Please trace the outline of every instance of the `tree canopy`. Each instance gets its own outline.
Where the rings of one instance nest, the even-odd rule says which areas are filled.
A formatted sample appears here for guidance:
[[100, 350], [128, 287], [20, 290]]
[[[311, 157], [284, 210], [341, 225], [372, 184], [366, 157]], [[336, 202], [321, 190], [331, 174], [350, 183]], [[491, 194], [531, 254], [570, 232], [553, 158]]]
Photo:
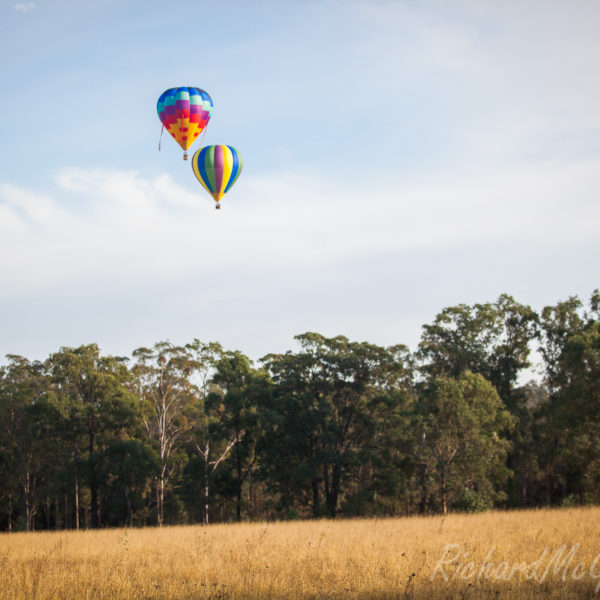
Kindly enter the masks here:
[[[27, 530], [261, 519], [280, 519], [486, 510], [490, 508], [597, 503], [600, 499], [600, 295], [596, 290], [586, 304], [576, 296], [536, 311], [503, 294], [494, 302], [446, 307], [423, 327], [421, 340], [414, 352], [402, 344], [387, 347], [309, 332], [297, 335], [295, 350], [268, 355], [255, 362], [241, 352], [224, 349], [218, 342], [194, 339], [182, 347], [165, 340], [133, 351], [131, 358], [104, 355], [96, 344], [61, 348], [41, 362], [10, 354], [0, 371], [0, 530]], [[537, 356], [538, 379], [524, 379]]]

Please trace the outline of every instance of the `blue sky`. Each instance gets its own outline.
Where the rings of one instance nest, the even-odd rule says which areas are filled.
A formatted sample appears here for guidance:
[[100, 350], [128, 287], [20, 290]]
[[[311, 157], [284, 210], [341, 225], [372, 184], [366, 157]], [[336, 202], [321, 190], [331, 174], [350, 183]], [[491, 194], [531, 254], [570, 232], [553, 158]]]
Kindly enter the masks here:
[[[574, 294], [586, 299], [598, 285], [600, 158], [600, 4], [590, 1], [351, 1], [161, 2], [132, 0], [3, 2], [0, 6], [1, 147], [0, 186], [0, 352], [42, 359], [61, 346], [97, 342], [105, 353], [128, 355], [136, 347], [165, 339], [181, 344], [195, 338], [242, 350], [253, 358], [293, 347], [293, 335], [311, 330], [384, 344], [417, 344], [421, 327], [446, 305], [492, 301], [504, 292], [538, 309]], [[215, 109], [204, 143], [231, 143], [244, 156], [244, 171], [218, 212], [167, 134], [158, 153], [160, 129], [155, 102], [166, 87], [196, 85], [212, 94]]]

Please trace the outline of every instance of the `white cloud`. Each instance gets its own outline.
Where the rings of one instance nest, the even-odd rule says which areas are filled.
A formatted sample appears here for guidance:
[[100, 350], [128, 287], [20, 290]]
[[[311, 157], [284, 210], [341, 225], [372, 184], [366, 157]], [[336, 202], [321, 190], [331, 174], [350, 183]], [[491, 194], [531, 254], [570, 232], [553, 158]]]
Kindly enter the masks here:
[[28, 12], [36, 7], [36, 4], [32, 2], [28, 2], [24, 3], [21, 2], [16, 4], [15, 5], [14, 7], [16, 11], [25, 13]]
[[519, 244], [540, 249], [596, 242], [600, 211], [595, 192], [600, 186], [600, 161], [572, 165], [540, 164], [526, 168], [473, 174], [471, 179], [407, 187], [400, 182], [393, 188], [365, 189], [362, 183], [349, 184], [338, 190], [326, 181], [290, 173], [262, 178], [247, 176], [224, 198], [222, 211], [214, 211], [212, 199], [199, 187], [196, 193], [176, 184], [167, 174], [148, 180], [135, 173], [110, 170], [63, 169], [55, 177], [57, 188], [52, 195], [36, 193], [5, 184], [0, 187], [0, 252], [11, 259], [0, 262], [1, 296], [44, 289], [71, 282], [104, 281], [115, 288], [156, 281], [173, 282], [191, 273], [200, 278], [223, 273], [279, 273], [283, 281], [299, 273], [316, 280], [333, 265], [342, 265], [396, 253], [416, 251], [439, 252], [441, 261], [446, 250], [463, 247], [481, 248], [494, 244]]

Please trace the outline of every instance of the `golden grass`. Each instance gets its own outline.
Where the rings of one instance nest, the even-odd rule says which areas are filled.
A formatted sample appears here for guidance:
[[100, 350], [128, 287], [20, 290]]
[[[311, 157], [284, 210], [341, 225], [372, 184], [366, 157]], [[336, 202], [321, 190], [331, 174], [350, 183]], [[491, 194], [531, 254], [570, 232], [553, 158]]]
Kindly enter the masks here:
[[[293, 522], [176, 527], [0, 535], [0, 599], [5, 600], [103, 600], [114, 599], [165, 600], [283, 598], [347, 598], [474, 599], [575, 599], [600, 597], [595, 591], [600, 579], [600, 508], [500, 512], [442, 517]], [[561, 546], [563, 561], [558, 560]]]

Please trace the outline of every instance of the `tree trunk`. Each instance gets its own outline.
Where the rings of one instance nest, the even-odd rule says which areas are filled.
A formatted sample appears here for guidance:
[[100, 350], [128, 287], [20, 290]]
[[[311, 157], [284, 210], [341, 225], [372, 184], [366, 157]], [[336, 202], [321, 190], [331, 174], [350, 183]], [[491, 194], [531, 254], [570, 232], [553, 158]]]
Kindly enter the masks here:
[[446, 472], [444, 463], [442, 462], [440, 465], [440, 487], [442, 511], [445, 516], [447, 513], [447, 505], [446, 482]]
[[156, 493], [157, 515], [157, 524], [160, 528], [163, 524], [163, 520], [164, 512], [163, 514], [164, 491], [164, 477], [162, 473], [160, 474], [156, 481]]
[[239, 477], [237, 481], [236, 500], [236, 521], [241, 522], [241, 515], [242, 493], [242, 483]]
[[160, 482], [160, 520], [159, 525], [162, 526], [164, 522], [164, 499], [165, 483], [165, 479], [164, 475], [161, 475]]
[[419, 467], [419, 481], [420, 493], [419, 508], [418, 510], [421, 515], [425, 514], [426, 509], [427, 505], [427, 498], [428, 494], [426, 477], [427, 471], [427, 466], [424, 462]]
[[250, 519], [250, 520], [254, 520], [255, 516], [255, 491], [254, 480], [252, 476], [249, 479], [247, 498], [247, 513]]
[[208, 526], [209, 520], [209, 505], [208, 501], [209, 497], [209, 485], [208, 474], [205, 467], [205, 474], [204, 497], [204, 505], [203, 524]]
[[93, 424], [90, 424], [89, 439], [89, 453], [88, 462], [90, 478], [91, 506], [91, 524], [92, 528], [99, 528], [100, 524], [100, 518], [98, 498], [98, 486], [95, 462], [94, 458], [95, 442], [95, 435], [92, 429]]
[[[237, 474], [236, 497], [236, 518], [238, 522], [241, 522], [241, 515], [242, 493], [242, 469], [241, 458], [238, 446], [236, 444], [236, 456]], [[239, 435], [235, 437], [239, 438]]]
[[328, 511], [330, 504], [330, 483], [328, 465], [324, 463], [323, 468], [323, 480], [325, 495], [325, 507]]
[[419, 506], [419, 514], [424, 514], [427, 506], [427, 498], [428, 494], [426, 477], [427, 473], [427, 465], [423, 457], [426, 440], [426, 432], [423, 432], [421, 436], [420, 445], [420, 456], [422, 461], [419, 467], [419, 484], [421, 492]]
[[133, 508], [130, 491], [128, 487], [125, 491], [126, 503], [128, 514], [128, 524], [131, 529], [133, 526]]
[[209, 500], [209, 472], [208, 465], [210, 450], [210, 442], [208, 436], [208, 428], [206, 425], [205, 430], [205, 442], [204, 449], [200, 452], [203, 458], [204, 495], [203, 501], [204, 500], [202, 520], [202, 524], [208, 525], [209, 519], [208, 513], [209, 509], [208, 498]]
[[30, 504], [30, 476], [29, 472], [25, 472], [22, 476], [22, 487], [23, 491], [24, 507], [26, 526], [26, 531], [32, 531], [32, 508]]
[[316, 477], [311, 480], [312, 491], [312, 495], [313, 501], [312, 499], [313, 509], [313, 517], [318, 518], [320, 515], [320, 501], [319, 482]]
[[74, 487], [74, 491], [75, 513], [75, 523], [76, 531], [80, 529], [79, 506], [79, 488], [78, 475], [78, 471], [76, 468]]
[[337, 464], [333, 466], [332, 472], [330, 489], [327, 500], [328, 502], [328, 511], [331, 518], [335, 518], [337, 513], [337, 507], [339, 495], [340, 486], [341, 482], [341, 466]]
[[91, 524], [92, 528], [100, 528], [100, 519], [98, 497], [98, 486], [96, 476], [95, 469], [92, 465], [90, 472], [90, 479], [91, 501]]

